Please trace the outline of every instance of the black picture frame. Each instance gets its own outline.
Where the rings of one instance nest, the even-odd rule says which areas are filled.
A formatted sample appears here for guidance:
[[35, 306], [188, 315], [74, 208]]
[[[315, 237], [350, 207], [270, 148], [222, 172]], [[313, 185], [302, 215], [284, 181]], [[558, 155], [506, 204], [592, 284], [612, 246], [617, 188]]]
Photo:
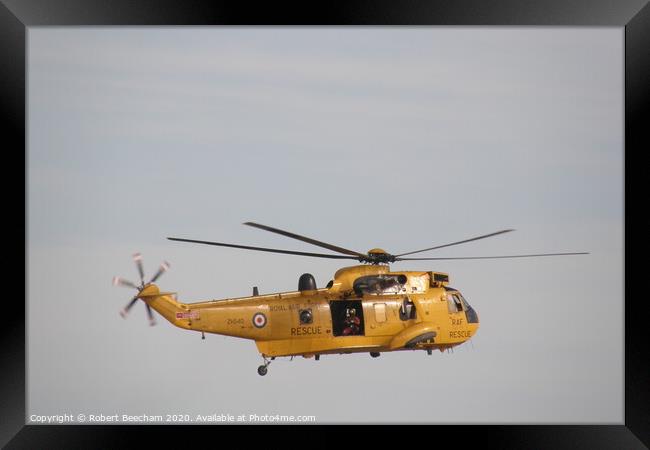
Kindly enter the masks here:
[[[650, 444], [650, 360], [642, 291], [641, 264], [635, 265], [631, 254], [645, 255], [647, 244], [641, 237], [640, 227], [649, 223], [642, 218], [643, 192], [638, 180], [647, 172], [639, 157], [650, 148], [647, 137], [648, 124], [641, 121], [648, 113], [650, 82], [650, 7], [645, 0], [607, 1], [567, 0], [540, 1], [500, 0], [496, 1], [466, 0], [447, 1], [415, 0], [400, 3], [381, 0], [322, 2], [269, 2], [252, 5], [235, 1], [175, 0], [0, 0], [0, 52], [1, 56], [0, 85], [3, 123], [5, 127], [5, 155], [23, 155], [22, 162], [26, 164], [26, 118], [25, 114], [26, 74], [26, 29], [31, 26], [123, 25], [435, 25], [602, 26], [624, 27], [625, 37], [625, 386], [625, 420], [621, 425], [426, 426], [396, 432], [402, 442], [425, 438], [434, 445], [448, 445], [455, 442], [464, 446], [472, 443], [496, 448], [611, 449], [647, 448]], [[13, 297], [2, 324], [1, 352], [0, 444], [12, 448], [111, 448], [135, 446], [140, 438], [161, 440], [168, 445], [189, 445], [207, 434], [216, 446], [226, 432], [246, 444], [275, 446], [274, 440], [285, 445], [312, 445], [293, 437], [293, 433], [312, 435], [321, 445], [328, 436], [342, 445], [354, 438], [363, 439], [363, 446], [386, 439], [391, 430], [381, 433], [356, 425], [322, 429], [312, 426], [265, 427], [262, 432], [250, 433], [241, 426], [225, 428], [178, 426], [137, 426], [25, 425], [26, 404], [25, 309]], [[16, 215], [5, 221], [5, 241], [15, 242], [19, 261], [26, 262], [26, 189], [13, 210], [23, 212], [22, 219]], [[15, 200], [16, 182], [5, 176], [5, 196]], [[23, 234], [25, 247], [15, 237]], [[23, 188], [28, 187], [26, 167]], [[20, 265], [11, 258], [14, 271]], [[5, 160], [5, 168], [14, 165]], [[607, 280], [603, 280], [603, 289], [607, 289]], [[23, 264], [25, 280], [28, 275]]]

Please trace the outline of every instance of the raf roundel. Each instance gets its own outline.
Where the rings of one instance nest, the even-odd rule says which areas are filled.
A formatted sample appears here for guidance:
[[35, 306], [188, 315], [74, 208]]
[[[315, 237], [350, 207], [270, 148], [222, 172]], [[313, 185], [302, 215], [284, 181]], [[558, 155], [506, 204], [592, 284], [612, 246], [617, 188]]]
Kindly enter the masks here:
[[266, 325], [267, 321], [267, 320], [266, 316], [262, 313], [256, 313], [253, 317], [252, 321], [254, 326], [258, 328], [262, 328]]

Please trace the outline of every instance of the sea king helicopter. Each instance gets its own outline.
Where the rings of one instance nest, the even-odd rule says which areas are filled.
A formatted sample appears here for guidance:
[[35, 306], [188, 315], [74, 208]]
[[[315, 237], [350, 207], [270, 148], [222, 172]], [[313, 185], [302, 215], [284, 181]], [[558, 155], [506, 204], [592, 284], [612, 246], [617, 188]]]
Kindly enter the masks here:
[[261, 295], [254, 286], [252, 296], [187, 303], [179, 302], [174, 292], [161, 292], [154, 282], [171, 266], [165, 261], [150, 281], [146, 283], [141, 254], [135, 253], [134, 258], [140, 277], [140, 285], [118, 277], [113, 278], [113, 284], [135, 288], [137, 293], [120, 313], [124, 318], [138, 300], [143, 300], [151, 326], [155, 324], [152, 308], [177, 327], [203, 333], [211, 333], [254, 340], [264, 362], [257, 368], [259, 375], [266, 375], [270, 362], [276, 358], [300, 356], [317, 359], [326, 354], [368, 353], [376, 358], [383, 352], [410, 350], [425, 350], [430, 356], [433, 350], [445, 351], [463, 343], [475, 335], [479, 327], [479, 317], [458, 289], [449, 286], [449, 274], [432, 271], [391, 271], [389, 264], [401, 261], [430, 261], [474, 259], [517, 258], [588, 254], [584, 252], [457, 257], [408, 257], [416, 254], [487, 238], [514, 231], [507, 229], [434, 247], [393, 255], [377, 247], [364, 254], [286, 231], [247, 221], [246, 225], [295, 239], [327, 249], [338, 254], [294, 251], [171, 237], [167, 239], [176, 241], [284, 254], [357, 261], [362, 264], [339, 269], [325, 287], [318, 288], [314, 277], [308, 273], [300, 275], [297, 291]]

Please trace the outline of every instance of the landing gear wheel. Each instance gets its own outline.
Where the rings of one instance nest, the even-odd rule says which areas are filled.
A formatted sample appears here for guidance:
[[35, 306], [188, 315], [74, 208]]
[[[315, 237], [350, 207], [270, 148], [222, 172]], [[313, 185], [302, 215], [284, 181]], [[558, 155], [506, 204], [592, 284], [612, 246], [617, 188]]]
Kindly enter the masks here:
[[262, 355], [262, 356], [264, 363], [263, 365], [259, 366], [257, 370], [259, 375], [261, 376], [265, 376], [266, 375], [268, 371], [268, 367], [273, 359], [276, 357], [272, 357], [270, 361], [265, 355]]
[[380, 353], [378, 352], [370, 352], [370, 356], [374, 358], [376, 358], [380, 356]]

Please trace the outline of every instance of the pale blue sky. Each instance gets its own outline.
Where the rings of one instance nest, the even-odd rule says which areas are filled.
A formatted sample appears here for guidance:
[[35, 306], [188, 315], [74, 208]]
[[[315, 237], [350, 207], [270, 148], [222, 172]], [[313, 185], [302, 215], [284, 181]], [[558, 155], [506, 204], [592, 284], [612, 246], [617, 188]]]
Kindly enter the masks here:
[[[28, 38], [28, 223], [29, 413], [75, 411], [204, 413], [217, 407], [227, 413], [260, 411], [315, 414], [321, 422], [575, 422], [623, 423], [623, 295], [622, 291], [623, 181], [623, 32], [622, 28], [399, 28], [187, 28], [30, 28]], [[362, 251], [379, 246], [395, 254], [511, 227], [517, 232], [432, 253], [431, 257], [589, 250], [589, 256], [525, 260], [400, 263], [399, 270], [444, 270], [478, 311], [482, 327], [473, 342], [450, 355], [402, 352], [371, 360], [367, 354], [274, 363], [263, 380], [254, 371], [260, 360], [253, 342], [184, 332], [159, 319], [159, 326], [150, 330], [140, 304], [125, 322], [116, 314], [132, 293], [109, 286], [113, 274], [136, 279], [130, 254], [141, 250], [149, 274], [163, 258], [173, 265], [159, 284], [185, 301], [245, 295], [257, 284], [263, 292], [294, 290], [300, 273], [311, 272], [322, 286], [342, 264], [337, 262], [171, 243], [166, 235], [310, 251], [316, 248], [239, 225], [249, 219]], [[341, 408], [338, 395], [350, 389], [350, 376], [364, 380], [364, 402], [356, 409]], [[404, 372], [419, 390], [416, 397], [397, 394]], [[179, 382], [195, 395], [177, 395]]]

